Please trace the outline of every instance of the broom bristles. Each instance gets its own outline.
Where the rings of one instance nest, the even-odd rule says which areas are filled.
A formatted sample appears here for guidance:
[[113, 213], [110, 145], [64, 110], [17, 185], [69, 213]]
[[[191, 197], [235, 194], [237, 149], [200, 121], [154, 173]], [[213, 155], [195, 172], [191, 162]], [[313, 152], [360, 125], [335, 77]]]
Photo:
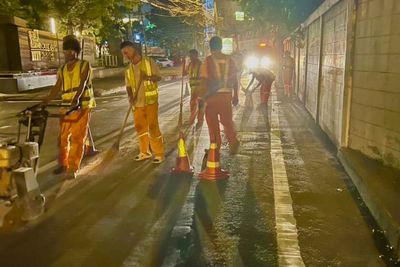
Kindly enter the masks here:
[[96, 168], [100, 171], [105, 170], [105, 169], [113, 160], [119, 152], [119, 143], [114, 143], [106, 152], [98, 165], [98, 168]]

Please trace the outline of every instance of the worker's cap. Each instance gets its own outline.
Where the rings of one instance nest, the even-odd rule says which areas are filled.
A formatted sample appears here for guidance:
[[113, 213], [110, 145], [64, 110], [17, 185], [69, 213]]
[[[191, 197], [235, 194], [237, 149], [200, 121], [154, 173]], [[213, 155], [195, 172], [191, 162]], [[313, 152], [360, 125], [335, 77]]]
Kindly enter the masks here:
[[76, 52], [78, 54], [80, 53], [81, 49], [80, 43], [74, 35], [68, 35], [63, 38], [63, 50], [72, 50]]

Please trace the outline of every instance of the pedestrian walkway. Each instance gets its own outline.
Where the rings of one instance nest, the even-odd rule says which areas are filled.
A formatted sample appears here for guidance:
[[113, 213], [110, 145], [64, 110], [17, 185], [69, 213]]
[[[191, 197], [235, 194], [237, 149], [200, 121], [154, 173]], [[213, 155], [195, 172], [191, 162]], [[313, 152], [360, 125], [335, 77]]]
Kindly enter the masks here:
[[400, 200], [400, 171], [383, 165], [381, 162], [368, 158], [359, 152], [349, 149], [342, 149], [339, 153], [339, 158], [352, 179], [365, 203], [367, 207], [371, 212], [377, 222], [376, 228], [381, 230], [376, 232], [376, 236], [382, 238], [384, 235], [389, 241], [391, 246], [388, 250], [388, 255], [393, 254], [393, 262], [395, 262], [395, 257], [400, 258], [400, 210], [399, 206]]
[[379, 253], [375, 246], [372, 230], [367, 224], [357, 205], [359, 201], [350, 192], [355, 190], [347, 175], [336, 157], [336, 151], [315, 124], [300, 102], [288, 100], [281, 97], [282, 102], [280, 106], [281, 137], [282, 141], [291, 194], [293, 199], [294, 212], [297, 222], [301, 252], [306, 266], [380, 266], [384, 265], [379, 257]]

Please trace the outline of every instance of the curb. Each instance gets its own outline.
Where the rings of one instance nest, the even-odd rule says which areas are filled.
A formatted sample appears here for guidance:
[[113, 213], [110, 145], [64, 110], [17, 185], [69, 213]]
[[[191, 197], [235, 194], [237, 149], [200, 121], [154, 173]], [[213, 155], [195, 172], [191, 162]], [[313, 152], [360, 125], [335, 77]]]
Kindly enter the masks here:
[[118, 95], [123, 94], [127, 91], [126, 90], [125, 86], [120, 86], [110, 89], [94, 89], [94, 96], [96, 97], [100, 97], [114, 95]]
[[390, 214], [381, 203], [378, 197], [369, 190], [363, 180], [363, 179], [351, 165], [342, 150], [338, 150], [337, 156], [340, 162], [356, 187], [359, 193], [367, 207], [383, 232], [388, 241], [393, 248], [394, 254], [400, 257], [400, 224], [394, 220]]
[[[125, 94], [126, 92], [126, 87], [124, 86], [121, 86], [110, 89], [105, 89], [97, 88], [99, 89], [94, 89], [94, 93], [95, 97], [101, 97], [114, 95], [118, 95]], [[162, 81], [171, 81], [175, 80], [180, 76], [174, 75], [170, 76], [164, 76], [162, 79]]]

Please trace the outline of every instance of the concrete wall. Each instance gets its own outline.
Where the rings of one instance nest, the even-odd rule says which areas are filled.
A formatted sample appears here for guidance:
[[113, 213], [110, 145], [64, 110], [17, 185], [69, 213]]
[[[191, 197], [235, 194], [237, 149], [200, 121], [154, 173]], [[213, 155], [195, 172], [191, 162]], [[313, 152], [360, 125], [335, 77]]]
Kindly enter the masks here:
[[375, 159], [383, 160], [386, 164], [400, 168], [400, 0], [359, 0], [356, 29], [353, 74], [353, 91], [350, 124], [349, 144], [350, 148], [358, 150]]
[[323, 17], [322, 43], [321, 78], [319, 98], [319, 123], [321, 127], [328, 135], [335, 144], [339, 146], [341, 142], [342, 128], [343, 101], [344, 85], [345, 64], [346, 42], [347, 8], [347, 1], [341, 1], [331, 8]]
[[307, 46], [303, 47], [305, 48], [300, 48], [299, 51], [298, 65], [299, 65], [298, 77], [299, 83], [298, 81], [298, 86], [296, 89], [297, 94], [301, 101], [304, 101], [305, 97], [306, 75], [306, 56]]
[[318, 93], [319, 73], [320, 54], [321, 36], [321, 23], [319, 18], [309, 25], [308, 30], [307, 70], [306, 81], [305, 101], [305, 106], [312, 116], [316, 119], [317, 109], [317, 99]]
[[[296, 91], [299, 98], [316, 121], [338, 147], [348, 147], [360, 151], [364, 154], [375, 159], [381, 160], [387, 165], [400, 169], [400, 10], [400, 0], [326, 0], [304, 23], [304, 30], [307, 34], [305, 48], [298, 48], [300, 55], [296, 58], [298, 67], [298, 81], [296, 85]], [[347, 18], [354, 17], [354, 22]]]

